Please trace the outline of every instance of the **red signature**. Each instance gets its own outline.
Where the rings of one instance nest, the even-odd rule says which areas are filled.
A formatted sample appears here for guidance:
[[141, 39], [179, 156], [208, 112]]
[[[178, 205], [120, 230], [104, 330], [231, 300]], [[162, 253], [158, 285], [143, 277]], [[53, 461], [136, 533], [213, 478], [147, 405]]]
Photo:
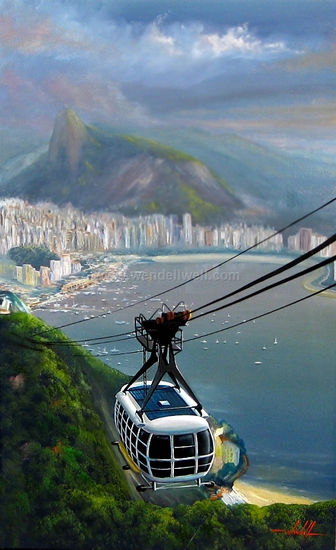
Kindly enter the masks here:
[[326, 536], [326, 534], [313, 532], [313, 530], [317, 522], [315, 521], [306, 521], [302, 527], [299, 525], [301, 524], [300, 520], [297, 520], [294, 525], [292, 529], [271, 529], [272, 532], [284, 533], [287, 535], [299, 535], [307, 537], [312, 536]]

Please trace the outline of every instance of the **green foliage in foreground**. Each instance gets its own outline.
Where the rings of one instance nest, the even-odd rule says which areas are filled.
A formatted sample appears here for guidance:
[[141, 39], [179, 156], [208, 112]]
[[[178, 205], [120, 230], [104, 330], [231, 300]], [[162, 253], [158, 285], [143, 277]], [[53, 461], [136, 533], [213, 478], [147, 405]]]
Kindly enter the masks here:
[[[305, 506], [279, 504], [262, 508], [245, 504], [228, 509], [221, 501], [212, 502], [208, 499], [189, 506], [182, 504], [174, 508], [162, 508], [139, 500], [132, 501], [124, 478], [109, 444], [103, 424], [93, 404], [91, 389], [103, 388], [100, 395], [104, 398], [112, 395], [126, 380], [122, 374], [107, 367], [78, 347], [46, 345], [47, 340], [69, 341], [57, 330], [34, 336], [34, 332], [45, 330], [46, 326], [32, 316], [20, 313], [0, 318], [1, 447], [0, 510], [1, 523], [0, 547], [19, 548], [109, 549], [128, 550], [259, 550], [332, 549], [336, 501]], [[308, 520], [317, 521], [315, 531], [328, 534], [324, 537], [306, 537], [272, 533], [271, 528], [290, 529], [298, 519], [303, 523]]]
[[20, 247], [15, 247], [10, 249], [8, 254], [12, 261], [17, 265], [29, 264], [33, 266], [36, 270], [39, 270], [41, 266], [49, 266], [51, 260], [56, 260], [60, 258], [55, 254], [45, 247], [31, 246], [22, 246]]

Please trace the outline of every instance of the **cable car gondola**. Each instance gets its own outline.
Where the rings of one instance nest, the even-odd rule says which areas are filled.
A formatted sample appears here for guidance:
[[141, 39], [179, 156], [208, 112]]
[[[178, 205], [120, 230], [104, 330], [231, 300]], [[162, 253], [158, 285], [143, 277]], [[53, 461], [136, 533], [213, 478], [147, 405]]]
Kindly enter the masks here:
[[[208, 415], [180, 372], [175, 360], [175, 355], [182, 350], [182, 332], [180, 327], [185, 325], [190, 316], [190, 311], [164, 311], [165, 305], [160, 316], [148, 319], [141, 315], [135, 319], [135, 333], [144, 350], [144, 364], [127, 385], [122, 388], [116, 396], [115, 409], [115, 423], [122, 443], [130, 459], [141, 473], [147, 484], [138, 488], [150, 487], [155, 490], [161, 488], [200, 485], [212, 466], [214, 455], [214, 441], [208, 422]], [[156, 373], [152, 381], [146, 380], [147, 370], [157, 363]], [[163, 381], [163, 377], [167, 374], [172, 382]], [[151, 355], [146, 359], [148, 351]], [[137, 380], [143, 376], [142, 382]]]

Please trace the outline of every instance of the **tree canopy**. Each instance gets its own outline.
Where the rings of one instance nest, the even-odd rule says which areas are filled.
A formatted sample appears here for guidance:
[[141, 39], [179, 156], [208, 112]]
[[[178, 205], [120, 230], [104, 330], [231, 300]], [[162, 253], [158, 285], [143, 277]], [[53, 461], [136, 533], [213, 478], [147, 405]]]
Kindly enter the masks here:
[[[206, 498], [191, 505], [180, 504], [174, 507], [163, 507], [132, 499], [122, 471], [117, 463], [104, 426], [93, 401], [92, 387], [99, 384], [108, 395], [113, 395], [128, 378], [116, 370], [109, 368], [80, 347], [71, 345], [67, 337], [28, 314], [17, 313], [0, 318], [1, 456], [0, 488], [1, 548], [55, 548], [83, 550], [95, 549], [142, 550], [293, 550], [301, 548], [309, 550], [332, 550], [334, 546], [334, 524], [336, 501], [306, 505], [286, 505], [278, 504], [261, 508], [246, 504], [228, 507], [221, 501], [212, 501]], [[317, 522], [315, 531], [326, 535], [319, 537], [292, 536], [285, 533], [273, 533], [271, 529], [290, 529], [298, 519], [302, 523], [312, 520]], [[64, 345], [50, 346], [47, 341], [59, 341]]]
[[49, 266], [51, 260], [56, 260], [60, 258], [46, 247], [28, 246], [22, 246], [20, 247], [15, 247], [10, 249], [8, 253], [11, 260], [17, 265], [29, 264], [33, 266], [36, 270], [39, 270], [41, 266]]

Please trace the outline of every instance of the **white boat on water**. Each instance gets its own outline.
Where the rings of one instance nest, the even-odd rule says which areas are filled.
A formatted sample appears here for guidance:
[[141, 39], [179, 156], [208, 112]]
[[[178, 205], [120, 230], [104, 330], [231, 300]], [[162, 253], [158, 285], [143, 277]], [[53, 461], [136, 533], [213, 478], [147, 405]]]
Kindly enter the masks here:
[[263, 363], [260, 361], [254, 361], [255, 366], [256, 365], [259, 365]]
[[121, 325], [126, 323], [126, 321], [120, 321], [116, 320], [115, 323]]
[[278, 344], [278, 341], [276, 337], [274, 339], [274, 345]]
[[220, 343], [218, 339], [217, 338], [215, 343], [218, 344]]
[[201, 343], [207, 343], [207, 340], [202, 340]]

